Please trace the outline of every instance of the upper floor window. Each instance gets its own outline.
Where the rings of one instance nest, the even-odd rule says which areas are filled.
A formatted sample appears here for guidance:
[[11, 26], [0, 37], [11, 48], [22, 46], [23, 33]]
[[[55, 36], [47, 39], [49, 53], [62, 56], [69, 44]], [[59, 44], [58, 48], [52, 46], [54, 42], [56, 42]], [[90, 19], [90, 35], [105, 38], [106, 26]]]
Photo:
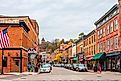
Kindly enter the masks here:
[[108, 39], [107, 42], [107, 50], [111, 49], [110, 48], [110, 39]]
[[93, 35], [92, 38], [91, 37], [92, 40], [92, 44], [93, 42]]
[[102, 29], [100, 29], [100, 38], [101, 38], [103, 33]]
[[115, 36], [114, 39], [114, 48], [117, 49], [118, 47], [118, 42], [119, 44], [118, 40], [118, 36]]
[[114, 21], [114, 30], [117, 30], [118, 28], [118, 20], [116, 18]]
[[109, 25], [107, 25], [106, 29], [106, 33], [108, 36], [109, 32]]
[[98, 38], [100, 38], [100, 31], [98, 31]]
[[105, 36], [105, 28], [103, 28], [103, 36]]
[[110, 33], [114, 32], [113, 31], [113, 22], [111, 22], [110, 27]]
[[113, 38], [110, 38], [110, 50], [114, 49], [113, 48]]
[[94, 43], [96, 39], [95, 38], [95, 34], [94, 37]]

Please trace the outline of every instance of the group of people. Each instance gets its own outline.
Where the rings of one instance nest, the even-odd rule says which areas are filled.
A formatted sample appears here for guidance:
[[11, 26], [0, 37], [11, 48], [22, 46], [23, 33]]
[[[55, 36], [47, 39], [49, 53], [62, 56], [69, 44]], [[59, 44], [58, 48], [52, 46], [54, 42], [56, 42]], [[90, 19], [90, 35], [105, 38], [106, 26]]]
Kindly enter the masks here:
[[36, 65], [33, 63], [29, 62], [28, 65], [28, 72], [38, 72], [38, 70], [40, 66], [41, 65], [37, 64]]

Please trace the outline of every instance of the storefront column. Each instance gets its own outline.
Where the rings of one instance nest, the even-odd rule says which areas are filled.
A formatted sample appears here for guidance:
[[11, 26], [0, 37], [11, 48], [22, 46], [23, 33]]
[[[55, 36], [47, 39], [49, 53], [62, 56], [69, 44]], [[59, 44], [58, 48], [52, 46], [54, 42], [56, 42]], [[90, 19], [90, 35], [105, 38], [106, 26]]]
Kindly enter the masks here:
[[110, 68], [112, 72], [112, 57], [111, 58], [111, 67], [110, 65], [111, 68]]
[[120, 74], [121, 72], [121, 53], [120, 55]]

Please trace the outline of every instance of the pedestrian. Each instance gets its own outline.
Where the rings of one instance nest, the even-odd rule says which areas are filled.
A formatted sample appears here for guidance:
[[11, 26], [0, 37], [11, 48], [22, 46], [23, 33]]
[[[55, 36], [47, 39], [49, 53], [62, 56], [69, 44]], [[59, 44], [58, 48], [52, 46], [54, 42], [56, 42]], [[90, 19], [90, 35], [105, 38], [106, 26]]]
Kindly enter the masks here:
[[30, 73], [31, 67], [31, 63], [29, 61], [28, 66], [28, 70]]
[[98, 71], [100, 75], [102, 71], [101, 64], [98, 64]]

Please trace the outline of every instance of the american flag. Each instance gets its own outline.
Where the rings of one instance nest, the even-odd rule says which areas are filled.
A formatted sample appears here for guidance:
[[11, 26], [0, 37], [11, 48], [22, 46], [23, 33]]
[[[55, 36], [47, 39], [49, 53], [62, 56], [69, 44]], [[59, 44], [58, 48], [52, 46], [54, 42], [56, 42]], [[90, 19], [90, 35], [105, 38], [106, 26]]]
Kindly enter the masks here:
[[9, 40], [7, 28], [1, 31], [0, 32], [0, 48], [5, 48], [9, 46], [10, 44], [10, 40]]

